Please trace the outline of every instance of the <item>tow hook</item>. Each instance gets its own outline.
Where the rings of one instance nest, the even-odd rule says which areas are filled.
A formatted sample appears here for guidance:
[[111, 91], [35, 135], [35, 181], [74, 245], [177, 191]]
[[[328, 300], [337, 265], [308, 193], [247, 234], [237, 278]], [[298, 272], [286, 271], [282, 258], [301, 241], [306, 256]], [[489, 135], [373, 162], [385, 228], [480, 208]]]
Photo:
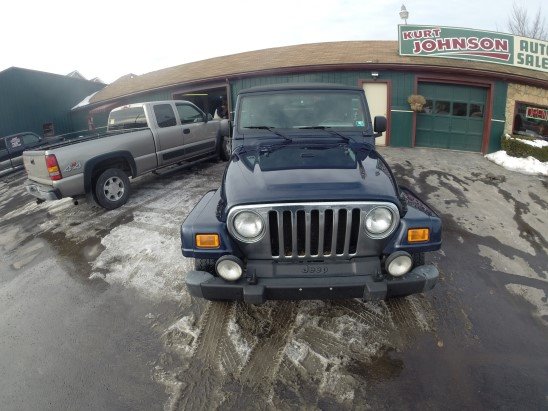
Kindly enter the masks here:
[[42, 199], [36, 199], [36, 204], [38, 205], [46, 201]]

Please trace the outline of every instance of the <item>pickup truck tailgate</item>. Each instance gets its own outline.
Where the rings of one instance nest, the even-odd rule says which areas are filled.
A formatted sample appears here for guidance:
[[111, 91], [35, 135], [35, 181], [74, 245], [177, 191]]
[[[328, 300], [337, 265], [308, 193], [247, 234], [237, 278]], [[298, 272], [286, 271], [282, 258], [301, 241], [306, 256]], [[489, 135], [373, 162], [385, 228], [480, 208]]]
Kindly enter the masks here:
[[24, 166], [28, 174], [28, 178], [35, 181], [46, 182], [51, 183], [51, 180], [49, 179], [49, 175], [46, 164], [46, 157], [44, 151], [25, 151], [23, 154], [23, 158]]

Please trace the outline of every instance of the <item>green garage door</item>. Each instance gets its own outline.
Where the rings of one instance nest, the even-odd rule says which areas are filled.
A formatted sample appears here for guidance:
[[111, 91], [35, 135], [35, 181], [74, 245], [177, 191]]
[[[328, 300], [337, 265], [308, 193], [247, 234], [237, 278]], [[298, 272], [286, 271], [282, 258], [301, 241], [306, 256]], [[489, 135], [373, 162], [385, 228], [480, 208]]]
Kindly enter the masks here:
[[419, 83], [418, 91], [427, 101], [422, 112], [417, 114], [416, 136], [415, 145], [423, 147], [432, 147], [471, 151], [481, 151], [485, 108], [487, 89], [475, 87], [434, 83]]

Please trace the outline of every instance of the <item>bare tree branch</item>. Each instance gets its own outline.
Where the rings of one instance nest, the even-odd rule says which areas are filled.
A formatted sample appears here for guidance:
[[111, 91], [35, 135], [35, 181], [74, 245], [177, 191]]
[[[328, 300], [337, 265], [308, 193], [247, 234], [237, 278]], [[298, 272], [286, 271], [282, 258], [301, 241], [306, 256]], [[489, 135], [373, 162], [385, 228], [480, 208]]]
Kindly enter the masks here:
[[548, 40], [548, 29], [545, 18], [543, 15], [541, 6], [539, 7], [533, 18], [530, 18], [525, 4], [520, 4], [516, 1], [512, 5], [512, 10], [508, 18], [507, 25], [508, 30], [512, 33], [520, 36], [529, 37], [545, 41]]

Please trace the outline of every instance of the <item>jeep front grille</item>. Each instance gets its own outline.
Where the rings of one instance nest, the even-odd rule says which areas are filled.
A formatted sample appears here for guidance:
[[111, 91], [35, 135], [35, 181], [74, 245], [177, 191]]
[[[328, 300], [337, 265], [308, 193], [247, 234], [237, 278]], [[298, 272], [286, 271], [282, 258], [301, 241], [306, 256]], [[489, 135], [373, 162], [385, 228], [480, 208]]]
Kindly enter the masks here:
[[351, 256], [356, 254], [358, 238], [360, 230], [361, 212], [359, 208], [341, 208], [322, 210], [316, 209], [298, 210], [294, 212], [287, 210], [283, 211], [273, 210], [268, 212], [268, 219], [271, 253], [273, 257], [304, 257]]
[[381, 250], [383, 240], [374, 240], [365, 233], [364, 221], [369, 211], [375, 207], [382, 205], [390, 208], [396, 220], [391, 232], [396, 228], [399, 222], [399, 211], [393, 203], [365, 202], [358, 203], [323, 203], [254, 205], [233, 207], [229, 214], [229, 230], [231, 229], [230, 216], [243, 209], [248, 209], [259, 213], [263, 218], [267, 226], [266, 235], [257, 243], [241, 245], [248, 258], [300, 259], [349, 258], [356, 256], [373, 255], [378, 254]]

